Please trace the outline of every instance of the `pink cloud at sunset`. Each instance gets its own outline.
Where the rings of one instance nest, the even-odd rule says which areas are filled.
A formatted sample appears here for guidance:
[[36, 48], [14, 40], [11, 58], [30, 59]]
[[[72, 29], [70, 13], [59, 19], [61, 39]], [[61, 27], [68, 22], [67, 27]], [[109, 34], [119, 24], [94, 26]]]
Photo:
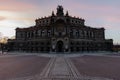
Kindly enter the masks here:
[[1, 16], [0, 17], [0, 21], [6, 19], [5, 17]]
[[32, 10], [38, 8], [36, 6], [28, 3], [26, 3], [21, 0], [17, 1], [19, 0], [0, 0], [1, 4], [0, 2], [0, 10], [11, 11], [27, 11]]

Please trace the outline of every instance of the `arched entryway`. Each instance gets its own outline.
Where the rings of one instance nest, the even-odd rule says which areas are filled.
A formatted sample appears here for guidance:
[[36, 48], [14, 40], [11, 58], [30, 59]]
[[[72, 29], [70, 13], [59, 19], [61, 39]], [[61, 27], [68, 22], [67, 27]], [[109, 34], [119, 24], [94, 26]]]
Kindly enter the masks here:
[[62, 41], [58, 41], [56, 45], [56, 51], [59, 52], [63, 52], [64, 50], [63, 46], [63, 42]]

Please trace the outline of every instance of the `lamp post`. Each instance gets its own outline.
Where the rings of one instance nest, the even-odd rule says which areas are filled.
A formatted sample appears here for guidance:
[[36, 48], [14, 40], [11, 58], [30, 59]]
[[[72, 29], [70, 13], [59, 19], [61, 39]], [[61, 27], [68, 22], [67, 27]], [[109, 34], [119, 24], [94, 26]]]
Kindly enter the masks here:
[[[2, 51], [2, 44], [0, 42], [0, 51]], [[1, 54], [1, 53], [0, 52], [0, 54]]]
[[1, 49], [1, 54], [3, 54], [3, 45], [4, 44], [0, 43]]

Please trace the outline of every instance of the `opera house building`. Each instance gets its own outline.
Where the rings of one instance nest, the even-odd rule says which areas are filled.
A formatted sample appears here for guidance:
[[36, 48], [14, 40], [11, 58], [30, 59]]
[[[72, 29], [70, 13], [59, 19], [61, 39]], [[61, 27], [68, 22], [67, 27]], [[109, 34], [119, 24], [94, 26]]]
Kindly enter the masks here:
[[8, 50], [11, 51], [16, 51], [33, 52], [64, 52], [62, 53], [69, 52], [84, 52], [101, 51], [112, 51], [113, 44], [113, 40], [111, 39], [105, 39], [105, 29], [103, 28], [95, 28], [88, 26], [85, 25], [85, 21], [84, 19], [70, 16], [68, 10], [65, 14], [63, 7], [59, 5], [57, 8], [57, 10], [55, 14], [53, 10], [51, 14], [49, 17], [47, 17], [39, 18], [35, 20], [35, 25], [27, 28], [16, 28], [16, 35], [14, 40], [8, 40]]

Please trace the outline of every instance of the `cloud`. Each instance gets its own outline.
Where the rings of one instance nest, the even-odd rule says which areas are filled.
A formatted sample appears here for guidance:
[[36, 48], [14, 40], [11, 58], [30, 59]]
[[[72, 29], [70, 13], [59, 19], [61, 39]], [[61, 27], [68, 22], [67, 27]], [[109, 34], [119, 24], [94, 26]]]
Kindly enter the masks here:
[[25, 2], [21, 0], [17, 1], [19, 0], [0, 0], [1, 4], [0, 2], [0, 10], [13, 11], [28, 11], [33, 10], [37, 8], [36, 6], [28, 2], [25, 3]]
[[5, 18], [7, 17], [0, 16], [0, 21], [7, 19]]
[[33, 24], [35, 19], [34, 16], [28, 15], [28, 13], [21, 13], [17, 12], [5, 11], [0, 11], [0, 16], [1, 14], [0, 19], [0, 26], [1, 24], [0, 28], [1, 27], [8, 25], [9, 27], [13, 26], [17, 26], [18, 25], [19, 27], [20, 24], [24, 26], [25, 25], [29, 23], [29, 24], [32, 23]]

